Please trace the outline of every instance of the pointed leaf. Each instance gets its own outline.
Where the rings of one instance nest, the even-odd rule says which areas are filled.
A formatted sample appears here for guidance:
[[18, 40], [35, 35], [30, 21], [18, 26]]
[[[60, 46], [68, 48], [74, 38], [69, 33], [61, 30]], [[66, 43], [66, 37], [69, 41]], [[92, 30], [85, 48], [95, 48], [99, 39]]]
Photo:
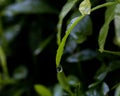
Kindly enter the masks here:
[[34, 86], [36, 92], [41, 96], [52, 96], [52, 94], [49, 89], [42, 85], [38, 84]]
[[114, 16], [115, 5], [108, 7], [105, 13], [105, 22], [100, 31], [98, 39], [99, 47], [99, 51], [102, 52], [104, 51], [104, 47], [106, 39], [108, 34], [109, 26], [110, 22], [113, 20]]
[[26, 67], [22, 65], [20, 66], [14, 70], [13, 78], [17, 80], [24, 79], [27, 77], [28, 71]]
[[115, 93], [115, 95], [113, 96], [120, 96], [120, 85], [116, 88]]
[[67, 38], [72, 30], [79, 22], [84, 16], [79, 16], [81, 17], [77, 17], [71, 20], [71, 26], [69, 26], [69, 29], [68, 27], [64, 37], [63, 38], [58, 48], [56, 56], [56, 67], [58, 67], [60, 63], [62, 55], [63, 55], [64, 48]]
[[11, 26], [6, 29], [4, 33], [4, 37], [6, 38], [7, 42], [11, 42], [19, 33], [20, 32], [21, 24], [17, 24], [12, 26]]
[[78, 0], [68, 0], [68, 1], [63, 7], [61, 11], [59, 16], [59, 20], [57, 26], [58, 33], [57, 34], [57, 43], [60, 44], [61, 40], [61, 33], [63, 20], [64, 18], [72, 8], [75, 4], [77, 1]]
[[87, 49], [76, 53], [72, 55], [67, 58], [67, 61], [71, 63], [76, 63], [82, 61], [86, 61], [91, 59], [95, 57], [96, 57], [97, 53], [91, 50]]
[[42, 1], [41, 0], [39, 1], [25, 0], [26, 1], [16, 3], [7, 7], [3, 12], [3, 15], [11, 16], [21, 13], [26, 13], [24, 14], [29, 13], [52, 13], [56, 11], [53, 9], [48, 5]]
[[54, 36], [49, 36], [48, 38], [41, 43], [40, 44], [36, 50], [34, 51], [34, 55], [37, 55], [41, 53], [48, 44], [49, 42], [50, 44], [50, 42], [53, 37]]
[[69, 87], [68, 81], [63, 71], [57, 73], [57, 77], [59, 82], [65, 91], [66, 90], [68, 92], [70, 93], [68, 94], [72, 94], [72, 93], [70, 89], [70, 85]]
[[78, 43], [83, 43], [87, 38], [87, 36], [91, 35], [92, 31], [92, 22], [90, 16], [85, 16], [73, 29], [70, 34], [70, 36], [74, 39], [76, 39], [74, 40]]
[[80, 11], [82, 15], [90, 14], [91, 10], [91, 4], [90, 0], [86, 0], [82, 1], [79, 7], [79, 11]]
[[58, 83], [56, 86], [55, 84], [54, 91], [54, 96], [63, 96], [63, 89]]

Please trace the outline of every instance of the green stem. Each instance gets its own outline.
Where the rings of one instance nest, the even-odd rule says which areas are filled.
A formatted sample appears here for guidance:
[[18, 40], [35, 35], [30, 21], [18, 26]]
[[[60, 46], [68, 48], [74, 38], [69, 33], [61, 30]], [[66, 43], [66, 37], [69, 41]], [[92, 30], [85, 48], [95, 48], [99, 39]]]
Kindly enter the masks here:
[[0, 37], [2, 42], [2, 44], [1, 44], [0, 45], [0, 61], [3, 72], [6, 78], [9, 78], [8, 70], [7, 67], [6, 58], [5, 54], [1, 45], [3, 44], [4, 42], [5, 44], [4, 40], [5, 42], [5, 39], [3, 35], [2, 21], [1, 16], [0, 17]]
[[98, 9], [109, 6], [117, 4], [119, 2], [109, 2], [102, 4], [95, 7], [91, 9], [91, 13], [92, 12]]
[[1, 46], [0, 47], [0, 59], [3, 72], [6, 78], [9, 78], [7, 66], [6, 61], [6, 57]]
[[116, 55], [120, 56], [120, 52], [111, 51], [107, 50], [104, 50], [103, 52]]

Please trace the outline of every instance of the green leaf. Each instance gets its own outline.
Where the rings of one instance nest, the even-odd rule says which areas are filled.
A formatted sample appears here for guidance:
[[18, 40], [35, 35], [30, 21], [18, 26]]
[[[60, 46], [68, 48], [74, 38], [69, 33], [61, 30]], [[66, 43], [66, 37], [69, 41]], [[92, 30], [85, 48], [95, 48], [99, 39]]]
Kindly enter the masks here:
[[115, 10], [115, 14], [114, 19], [115, 17], [114, 21], [115, 27], [115, 44], [119, 46], [120, 46], [120, 9], [119, 11], [120, 7], [120, 4], [117, 4]]
[[[104, 82], [102, 83], [95, 83], [95, 86], [89, 89], [86, 93], [87, 96], [106, 96], [109, 91], [109, 86]], [[93, 85], [94, 85], [94, 84], [93, 83]], [[97, 84], [97, 85], [96, 86], [96, 84]]]
[[34, 85], [35, 91], [41, 96], [52, 96], [52, 94], [49, 89], [42, 85], [38, 84], [36, 85]]
[[81, 2], [79, 6], [79, 10], [83, 16], [84, 15], [90, 14], [91, 10], [91, 4], [90, 0], [85, 0]]
[[78, 52], [74, 54], [73, 54], [67, 58], [67, 62], [74, 63], [76, 63], [82, 61], [86, 61], [94, 58], [94, 56], [95, 58], [97, 54], [95, 54], [97, 53], [93, 51], [88, 49], [85, 49], [85, 50]]
[[[87, 36], [91, 35], [92, 31], [92, 22], [90, 16], [85, 16], [73, 29], [70, 34], [71, 37], [78, 43], [83, 43], [87, 38]], [[69, 25], [68, 24], [68, 26], [69, 26]]]
[[39, 44], [38, 48], [34, 51], [34, 55], [37, 55], [41, 53], [48, 44], [49, 42], [50, 44], [52, 37], [53, 39], [53, 36], [49, 36], [46, 40], [42, 41], [43, 42]]
[[115, 95], [113, 96], [120, 96], [120, 85], [116, 88], [115, 93]]
[[94, 79], [100, 81], [104, 80], [110, 70], [109, 71], [109, 67], [108, 67], [104, 64], [101, 65], [101, 66], [97, 71], [94, 77]]
[[77, 17], [71, 20], [71, 26], [70, 24], [69, 29], [68, 27], [64, 37], [63, 38], [58, 48], [56, 58], [56, 67], [58, 67], [60, 63], [62, 55], [63, 55], [64, 48], [67, 38], [72, 30], [80, 21], [84, 16], [79, 16], [81, 17]]
[[57, 40], [58, 46], [60, 44], [61, 40], [61, 33], [63, 20], [64, 18], [72, 8], [75, 4], [77, 1], [78, 0], [68, 0], [68, 1], [63, 7], [59, 15], [59, 20], [57, 26], [58, 33], [57, 34]]
[[116, 71], [114, 70], [120, 69], [120, 61], [116, 61], [118, 60], [110, 62], [109, 66], [107, 66], [104, 64], [101, 65], [101, 66], [97, 71], [94, 77], [94, 79], [99, 81], [103, 81], [109, 72]]
[[104, 51], [104, 47], [107, 36], [108, 35], [109, 25], [114, 18], [114, 15], [115, 5], [108, 7], [105, 13], [105, 22], [100, 30], [100, 31], [98, 39], [99, 47], [99, 51], [102, 52]]
[[61, 87], [58, 83], [56, 86], [55, 84], [54, 90], [53, 94], [54, 92], [54, 96], [63, 96], [63, 90], [62, 85]]
[[4, 37], [6, 38], [7, 42], [11, 42], [19, 33], [21, 28], [21, 24], [20, 23], [15, 25], [14, 25], [7, 28], [4, 33]]
[[15, 92], [13, 96], [22, 96], [22, 95], [25, 90], [26, 89], [20, 89], [16, 91]]
[[9, 6], [3, 11], [3, 15], [11, 16], [21, 13], [25, 13], [25, 14], [29, 13], [27, 14], [32, 13], [43, 13], [41, 14], [46, 13], [55, 13], [56, 11], [51, 7], [44, 2], [42, 1], [36, 1], [38, 0], [34, 1], [30, 0], [24, 0], [26, 1], [16, 3]]
[[14, 70], [13, 78], [17, 80], [24, 79], [27, 77], [28, 71], [26, 67], [22, 65], [18, 67]]
[[60, 84], [63, 88], [65, 90], [68, 92], [69, 92], [70, 95], [71, 93], [71, 96], [72, 96], [72, 93], [70, 89], [70, 87], [68, 83], [68, 81], [63, 71], [61, 71], [57, 73], [57, 77]]
[[70, 36], [68, 39], [66, 44], [64, 53], [73, 53], [77, 47], [77, 44], [75, 40]]

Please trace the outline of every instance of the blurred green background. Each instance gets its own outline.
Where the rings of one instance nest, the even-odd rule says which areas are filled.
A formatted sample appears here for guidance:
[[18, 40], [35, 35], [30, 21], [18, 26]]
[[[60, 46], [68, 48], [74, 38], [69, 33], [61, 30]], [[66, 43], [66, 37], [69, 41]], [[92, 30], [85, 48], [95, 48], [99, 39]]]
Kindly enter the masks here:
[[[49, 88], [55, 94], [54, 88], [56, 88], [58, 82], [57, 80], [55, 59], [56, 53], [57, 47], [58, 49], [56, 37], [57, 31], [57, 25], [59, 17], [59, 14], [63, 6], [68, 0], [0, 0], [0, 66], [0, 96], [39, 96], [35, 91], [34, 86], [36, 84], [40, 84], [45, 86]], [[106, 8], [102, 8], [97, 11], [93, 12], [90, 16], [85, 18], [80, 24], [82, 27], [77, 29], [82, 29], [83, 32], [89, 32], [87, 33], [81, 33], [73, 31], [68, 39], [65, 49], [64, 55], [62, 58], [61, 64], [65, 73], [68, 77], [72, 75], [73, 81], [79, 81], [81, 86], [79, 90], [81, 90], [81, 94], [85, 93], [86, 91], [86, 95], [81, 95], [80, 96], [106, 96], [108, 95], [93, 95], [94, 91], [98, 93], [102, 94], [106, 92], [105, 94], [110, 90], [109, 95], [114, 96], [110, 94], [114, 94], [114, 87], [112, 91], [111, 88], [120, 83], [120, 79], [119, 72], [120, 64], [120, 57], [116, 55], [112, 55], [107, 53], [102, 54], [98, 52], [98, 33], [100, 29], [104, 22], [104, 13]], [[110, 26], [110, 31], [106, 43], [105, 48], [111, 50], [119, 51], [120, 48], [116, 45], [113, 41], [115, 35], [114, 30], [114, 22], [112, 22]], [[73, 13], [77, 13], [79, 3], [83, 0], [78, 0], [78, 2], [64, 19], [62, 30], [62, 35], [63, 37], [67, 25], [73, 15]], [[105, 2], [107, 2], [103, 0], [92, 0], [92, 7], [96, 6]], [[93, 87], [88, 88], [88, 86], [93, 83]], [[70, 96], [68, 95], [53, 95], [56, 96]], [[8, 73], [6, 70], [6, 65], [8, 69]], [[73, 37], [77, 35], [77, 39]], [[83, 41], [80, 40], [81, 37]]]

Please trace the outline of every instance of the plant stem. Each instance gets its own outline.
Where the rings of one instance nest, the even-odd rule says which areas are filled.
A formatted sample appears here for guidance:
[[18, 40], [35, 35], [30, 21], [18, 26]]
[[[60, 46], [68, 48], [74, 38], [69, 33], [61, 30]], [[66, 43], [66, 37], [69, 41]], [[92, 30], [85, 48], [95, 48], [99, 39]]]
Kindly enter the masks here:
[[120, 56], [120, 52], [111, 51], [107, 50], [104, 50], [103, 52], [116, 55]]
[[2, 44], [0, 44], [0, 61], [3, 72], [5, 76], [5, 78], [7, 78], [8, 80], [9, 76], [7, 66], [5, 53], [4, 52], [2, 46], [1, 46], [4, 42], [5, 44], [4, 40], [5, 42], [5, 38], [3, 36], [3, 32], [2, 23], [1, 19], [2, 20], [0, 15], [0, 36], [2, 43]]
[[109, 6], [117, 4], [119, 2], [109, 2], [102, 4], [95, 7], [91, 9], [91, 13], [92, 12], [98, 9]]

